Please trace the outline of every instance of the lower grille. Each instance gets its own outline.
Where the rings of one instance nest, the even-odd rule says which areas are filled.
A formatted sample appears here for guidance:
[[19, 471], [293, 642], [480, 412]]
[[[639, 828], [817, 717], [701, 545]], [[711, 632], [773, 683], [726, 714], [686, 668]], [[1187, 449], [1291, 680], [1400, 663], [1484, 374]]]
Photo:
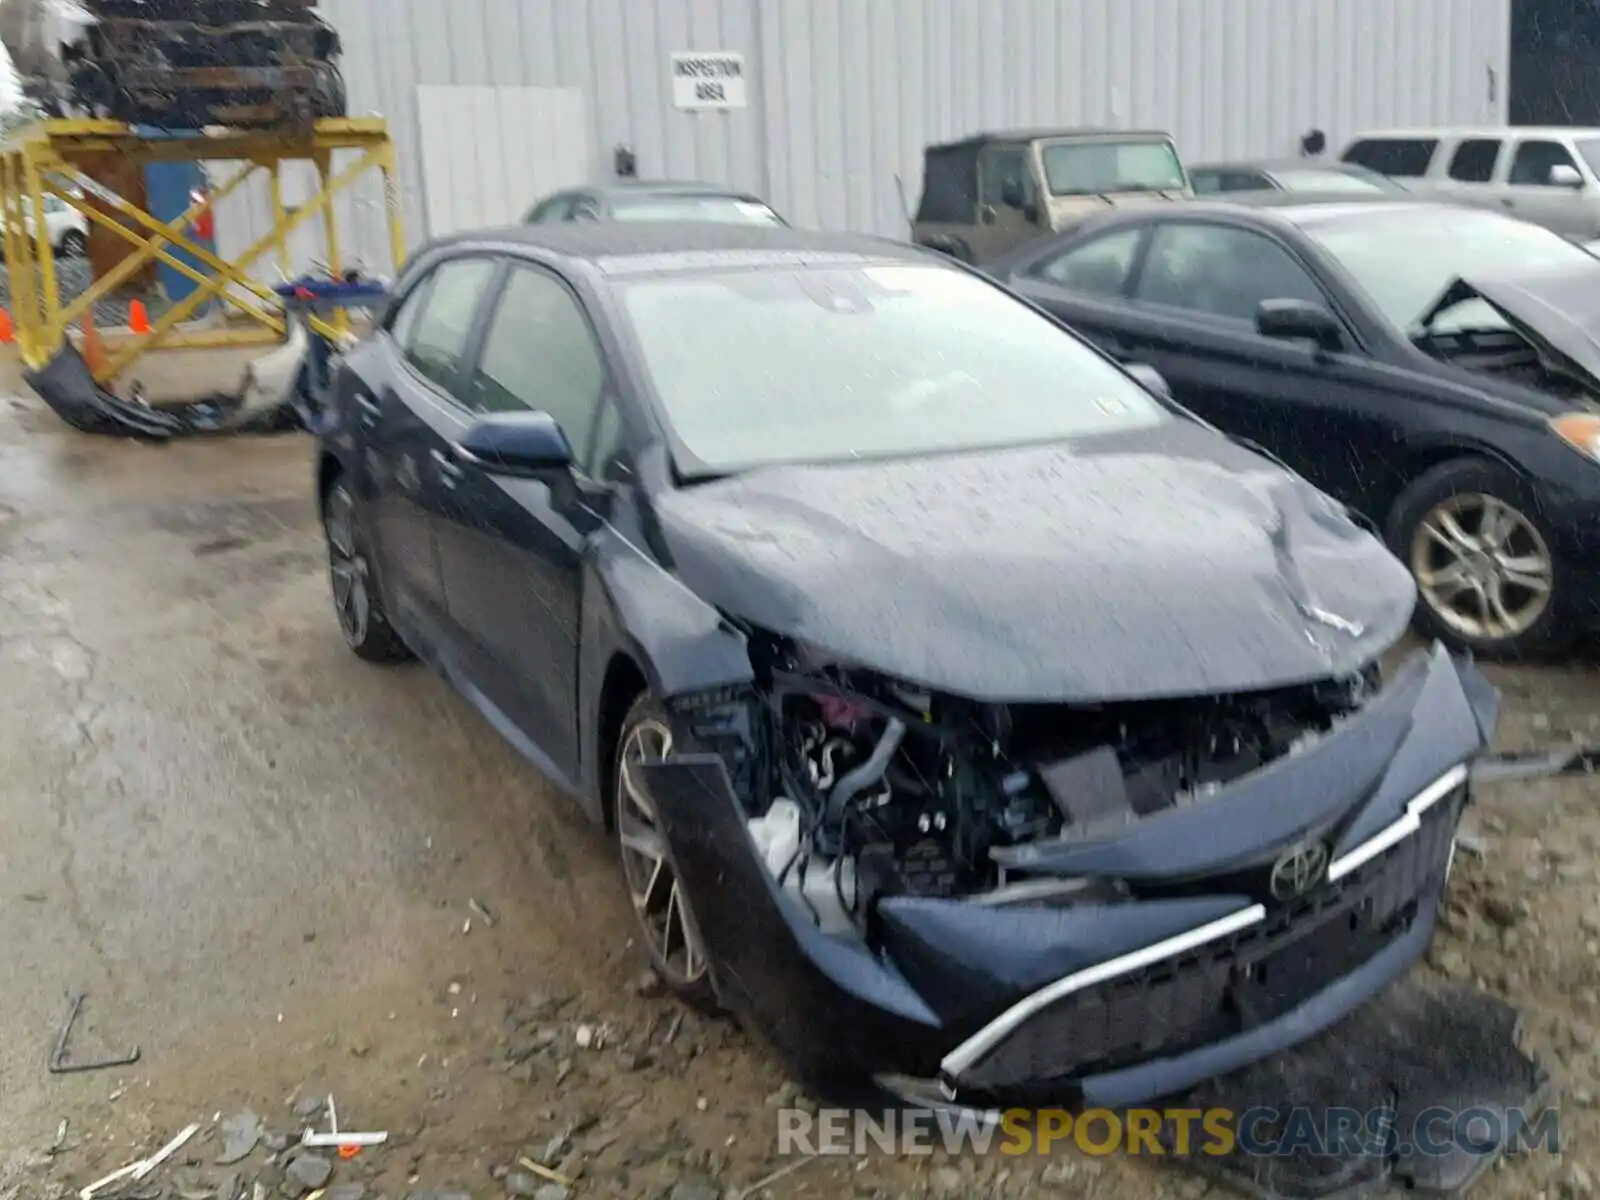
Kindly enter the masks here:
[[1459, 789], [1424, 814], [1420, 829], [1336, 884], [1328, 884], [1243, 931], [1139, 971], [1075, 992], [1034, 1015], [961, 1076], [962, 1087], [1009, 1089], [1055, 1084], [1136, 1064], [1153, 1057], [1179, 1055], [1278, 1018], [1360, 967], [1411, 927], [1421, 899], [1441, 889], [1465, 792]]

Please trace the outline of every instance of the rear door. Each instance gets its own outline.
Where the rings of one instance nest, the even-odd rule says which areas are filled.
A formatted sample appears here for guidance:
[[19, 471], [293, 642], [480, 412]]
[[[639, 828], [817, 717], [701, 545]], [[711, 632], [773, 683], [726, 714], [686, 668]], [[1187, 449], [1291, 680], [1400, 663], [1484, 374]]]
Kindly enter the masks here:
[[445, 261], [410, 291], [380, 339], [384, 366], [369, 382], [355, 379], [349, 403], [363, 429], [367, 499], [380, 560], [380, 572], [397, 620], [435, 643], [444, 635], [448, 619], [435, 539], [435, 525], [442, 499], [438, 457], [456, 429], [450, 414], [475, 316], [486, 298], [495, 263], [486, 257], [467, 257]]
[[586, 505], [593, 460], [605, 455], [602, 412], [609, 409], [603, 354], [580, 299], [560, 276], [534, 264], [514, 261], [499, 288], [468, 378], [466, 397], [473, 415], [505, 411], [542, 411], [556, 418], [573, 449], [575, 464], [571, 479], [513, 479], [493, 476], [466, 462], [454, 462], [446, 518], [440, 529], [440, 558], [452, 624], [461, 636], [474, 681], [493, 710], [511, 726], [521, 744], [561, 777], [575, 779], [578, 770], [577, 679], [584, 548], [599, 519]]

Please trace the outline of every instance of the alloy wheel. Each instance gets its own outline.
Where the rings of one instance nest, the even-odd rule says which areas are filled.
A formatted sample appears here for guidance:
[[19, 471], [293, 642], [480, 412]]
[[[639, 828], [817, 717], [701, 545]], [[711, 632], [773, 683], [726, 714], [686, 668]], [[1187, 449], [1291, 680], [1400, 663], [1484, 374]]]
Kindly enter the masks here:
[[701, 943], [667, 855], [651, 799], [635, 778], [634, 768], [645, 762], [669, 756], [672, 748], [672, 732], [660, 721], [646, 718], [631, 727], [617, 757], [617, 824], [625, 877], [632, 902], [659, 969], [679, 988], [691, 987], [705, 978], [707, 967]]
[[329, 497], [325, 522], [328, 547], [330, 579], [336, 613], [342, 634], [350, 646], [360, 646], [366, 640], [370, 623], [371, 607], [367, 563], [357, 544], [353, 497], [342, 487], [337, 487]]
[[1554, 589], [1554, 560], [1542, 534], [1522, 512], [1497, 497], [1482, 493], [1459, 493], [1436, 504], [1413, 531], [1409, 563], [1423, 597], [1440, 620], [1457, 634], [1485, 641], [1505, 641], [1527, 633], [1539, 621], [1550, 604]]

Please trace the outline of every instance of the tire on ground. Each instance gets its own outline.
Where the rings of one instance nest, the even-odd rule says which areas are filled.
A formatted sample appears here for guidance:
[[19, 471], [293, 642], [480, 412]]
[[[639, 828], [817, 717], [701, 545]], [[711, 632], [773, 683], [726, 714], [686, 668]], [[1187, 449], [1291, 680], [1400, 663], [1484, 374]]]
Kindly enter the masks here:
[[1559, 647], [1565, 636], [1565, 598], [1561, 591], [1561, 568], [1554, 551], [1554, 540], [1523, 481], [1510, 468], [1482, 457], [1466, 456], [1435, 465], [1411, 482], [1393, 505], [1384, 532], [1391, 550], [1416, 574], [1412, 545], [1425, 519], [1442, 503], [1459, 494], [1489, 495], [1517, 511], [1537, 532], [1551, 558], [1551, 590], [1543, 608], [1528, 628], [1510, 637], [1487, 638], [1454, 628], [1436, 612], [1420, 582], [1414, 625], [1418, 633], [1491, 658], [1514, 658]]

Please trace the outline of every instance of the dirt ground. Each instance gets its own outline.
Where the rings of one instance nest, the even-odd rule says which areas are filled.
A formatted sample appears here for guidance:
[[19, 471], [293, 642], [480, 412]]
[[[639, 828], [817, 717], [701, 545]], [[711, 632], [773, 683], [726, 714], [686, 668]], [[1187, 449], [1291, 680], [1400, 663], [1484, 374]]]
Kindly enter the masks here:
[[[775, 1107], [795, 1097], [766, 1053], [731, 1026], [696, 1019], [639, 985], [641, 968], [611, 847], [449, 690], [421, 669], [376, 670], [344, 651], [329, 610], [310, 492], [309, 443], [296, 436], [148, 447], [74, 435], [29, 396], [10, 365], [0, 366], [0, 903], [6, 1004], [0, 1039], [0, 1197], [58, 1196], [159, 1147], [191, 1121], [203, 1129], [169, 1164], [132, 1189], [143, 1200], [263, 1200], [329, 1188], [327, 1200], [409, 1195], [662, 1197], [721, 1200], [777, 1171]], [[1600, 815], [1594, 783], [1573, 781], [1484, 789], [1453, 881], [1450, 917], [1425, 970], [1477, 981], [1526, 1013], [1527, 1046], [1557, 1072], [1566, 1153], [1503, 1163], [1475, 1194], [1506, 1199], [1589, 1195], [1600, 1172], [1600, 999]], [[1144, 1163], [1063, 1153], [1051, 1159], [872, 1158], [807, 1160], [765, 1190], [770, 1196], [1189, 1197], [1226, 1192]], [[1600, 739], [1600, 687], [1592, 667], [1495, 670], [1505, 695], [1504, 743], [1515, 747]], [[316, 1097], [333, 1093], [343, 1129], [388, 1129], [391, 1141], [350, 1161], [288, 1163], [275, 1151], [313, 1120]], [[45, 1063], [71, 991], [89, 995], [72, 1047], [80, 1057], [141, 1048], [133, 1067], [54, 1077]], [[237, 1164], [218, 1164], [246, 1112], [261, 1126], [252, 1151]], [[517, 1165], [525, 1157], [570, 1182]]]

